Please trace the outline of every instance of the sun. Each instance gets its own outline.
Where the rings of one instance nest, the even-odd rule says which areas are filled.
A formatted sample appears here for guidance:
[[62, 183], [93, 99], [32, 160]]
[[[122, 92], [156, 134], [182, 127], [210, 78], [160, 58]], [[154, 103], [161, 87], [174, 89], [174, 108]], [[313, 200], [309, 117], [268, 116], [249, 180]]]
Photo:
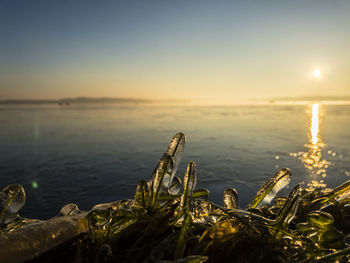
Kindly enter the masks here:
[[319, 78], [321, 75], [321, 73], [319, 69], [315, 68], [313, 72], [313, 76], [316, 78]]

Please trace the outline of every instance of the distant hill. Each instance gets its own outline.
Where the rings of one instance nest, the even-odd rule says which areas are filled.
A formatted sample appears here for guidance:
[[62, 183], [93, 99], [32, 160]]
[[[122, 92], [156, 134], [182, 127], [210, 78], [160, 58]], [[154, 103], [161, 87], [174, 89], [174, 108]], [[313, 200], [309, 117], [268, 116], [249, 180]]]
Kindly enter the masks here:
[[126, 98], [115, 98], [101, 97], [97, 98], [89, 97], [77, 97], [75, 98], [63, 98], [59, 100], [58, 99], [58, 103], [68, 103], [72, 104], [81, 103], [152, 103], [153, 101], [148, 99], [144, 99]]
[[148, 99], [128, 98], [121, 98], [99, 97], [75, 97], [73, 98], [63, 98], [55, 100], [24, 100], [19, 99], [7, 100], [0, 100], [0, 105], [14, 105], [18, 104], [27, 105], [55, 104], [63, 105], [80, 104], [148, 104], [153, 103], [162, 104], [167, 103], [172, 104], [181, 103], [179, 104], [188, 103], [191, 101], [184, 99], [172, 99], [152, 100]]
[[350, 101], [350, 96], [297, 96], [295, 97], [283, 97], [273, 98], [270, 100], [279, 101]]
[[99, 98], [85, 97], [77, 97], [75, 98], [65, 98], [54, 100], [48, 100], [50, 99], [44, 100], [23, 100], [19, 99], [11, 100], [2, 100], [1, 99], [0, 104], [5, 104], [9, 105], [14, 104], [35, 105], [46, 104], [57, 104], [61, 105], [78, 104], [100, 104], [123, 103], [130, 103], [134, 104], [143, 103], [151, 103], [154, 101], [146, 99], [124, 98], [109, 98], [103, 97]]
[[58, 100], [26, 100], [16, 99], [14, 100], [0, 100], [0, 104], [10, 104], [8, 105], [15, 104], [26, 104], [30, 105], [32, 104], [36, 105], [43, 104], [55, 104], [59, 102]]

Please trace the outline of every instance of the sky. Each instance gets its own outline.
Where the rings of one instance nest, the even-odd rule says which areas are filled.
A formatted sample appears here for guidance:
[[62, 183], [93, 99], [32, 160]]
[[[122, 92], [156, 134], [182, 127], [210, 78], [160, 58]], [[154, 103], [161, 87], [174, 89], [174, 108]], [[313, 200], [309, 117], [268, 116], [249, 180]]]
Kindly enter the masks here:
[[[247, 100], [291, 96], [341, 96], [350, 94], [350, 1], [342, 0], [248, 1], [164, 0], [157, 1], [109, 0], [98, 1], [58, 0], [0, 0], [0, 99], [52, 99], [81, 96], [98, 97], [126, 97], [156, 99], [189, 99], [193, 102], [223, 104]], [[312, 75], [316, 68], [320, 71], [320, 77]]]

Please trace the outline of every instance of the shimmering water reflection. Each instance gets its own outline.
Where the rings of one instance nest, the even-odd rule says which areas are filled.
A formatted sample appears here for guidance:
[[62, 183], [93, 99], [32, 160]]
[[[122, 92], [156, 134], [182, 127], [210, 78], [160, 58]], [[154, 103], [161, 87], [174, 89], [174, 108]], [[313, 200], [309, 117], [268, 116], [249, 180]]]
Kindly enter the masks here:
[[324, 179], [327, 175], [327, 169], [332, 163], [323, 158], [322, 157], [322, 152], [326, 145], [322, 140], [320, 129], [321, 120], [320, 109], [320, 104], [313, 104], [309, 106], [311, 109], [310, 114], [310, 118], [308, 134], [308, 143], [304, 144], [308, 151], [302, 152], [297, 153], [299, 154], [291, 153], [292, 156], [299, 156], [299, 158], [309, 172], [311, 181], [307, 183], [309, 188], [321, 187], [325, 187], [327, 186]]

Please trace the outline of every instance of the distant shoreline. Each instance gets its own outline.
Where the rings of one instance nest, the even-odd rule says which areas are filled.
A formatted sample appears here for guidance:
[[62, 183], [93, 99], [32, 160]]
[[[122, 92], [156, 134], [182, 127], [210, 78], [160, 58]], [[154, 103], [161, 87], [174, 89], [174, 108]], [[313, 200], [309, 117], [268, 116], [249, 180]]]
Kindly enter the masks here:
[[161, 100], [139, 99], [131, 98], [98, 98], [80, 97], [75, 98], [66, 98], [58, 99], [28, 100], [20, 99], [0, 100], [0, 105], [36, 105], [57, 104], [63, 106], [67, 106], [73, 104], [143, 104], [164, 103], [172, 103], [170, 104], [179, 103], [189, 103], [189, 100], [180, 100], [182, 99], [175, 100], [171, 99]]
[[34, 105], [38, 106], [43, 105], [56, 105], [60, 106], [83, 105], [135, 105], [181, 105], [204, 106], [226, 106], [253, 105], [257, 106], [261, 105], [305, 105], [317, 103], [328, 105], [350, 105], [350, 96], [338, 97], [316, 97], [290, 97], [266, 99], [254, 99], [246, 101], [218, 104], [201, 102], [198, 101], [194, 102], [188, 99], [153, 99], [126, 98], [90, 97], [78, 97], [72, 98], [50, 99], [14, 99], [0, 100], [0, 106], [23, 105]]

